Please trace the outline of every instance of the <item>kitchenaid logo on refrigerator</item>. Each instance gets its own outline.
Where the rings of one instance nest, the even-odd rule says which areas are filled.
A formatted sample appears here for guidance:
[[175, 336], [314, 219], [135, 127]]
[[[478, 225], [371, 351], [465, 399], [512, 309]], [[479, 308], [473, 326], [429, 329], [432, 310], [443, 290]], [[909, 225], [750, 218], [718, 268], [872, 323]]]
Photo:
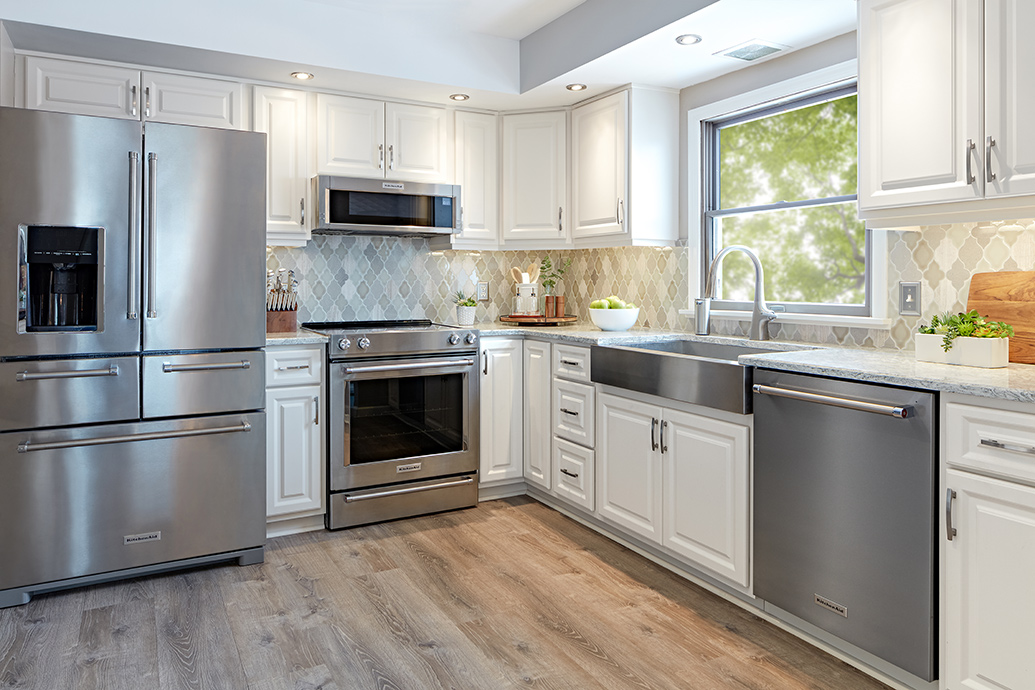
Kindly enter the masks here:
[[144, 533], [124, 536], [124, 545], [128, 545], [143, 542], [156, 541], [161, 539], [161, 531], [156, 531], [154, 532]]
[[819, 595], [814, 593], [814, 602], [818, 605], [846, 618], [848, 618], [847, 607]]

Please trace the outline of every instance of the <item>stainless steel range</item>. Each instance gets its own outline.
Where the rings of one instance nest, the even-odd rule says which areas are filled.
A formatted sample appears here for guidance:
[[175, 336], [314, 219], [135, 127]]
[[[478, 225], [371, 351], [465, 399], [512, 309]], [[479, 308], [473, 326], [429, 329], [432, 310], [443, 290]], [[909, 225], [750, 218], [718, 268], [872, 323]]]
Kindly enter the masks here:
[[307, 323], [303, 326], [328, 335], [329, 402], [328, 407], [328, 500], [327, 528], [334, 529], [471, 506], [477, 504], [477, 487], [479, 411], [478, 332], [422, 320], [406, 321], [329, 322]]

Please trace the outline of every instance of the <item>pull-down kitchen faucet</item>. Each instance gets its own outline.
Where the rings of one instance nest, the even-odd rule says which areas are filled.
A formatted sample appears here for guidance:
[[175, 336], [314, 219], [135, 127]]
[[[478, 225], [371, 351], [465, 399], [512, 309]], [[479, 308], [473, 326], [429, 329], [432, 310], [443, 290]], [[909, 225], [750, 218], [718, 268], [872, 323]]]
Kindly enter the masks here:
[[710, 330], [710, 303], [714, 296], [721, 262], [729, 252], [740, 251], [746, 254], [754, 264], [755, 274], [754, 301], [749, 336], [750, 340], [769, 340], [767, 323], [777, 318], [777, 314], [766, 306], [764, 297], [762, 264], [756, 254], [746, 246], [732, 245], [725, 248], [716, 255], [711, 263], [706, 277], [707, 285], [704, 298], [695, 298], [695, 331], [697, 335], [708, 335]]

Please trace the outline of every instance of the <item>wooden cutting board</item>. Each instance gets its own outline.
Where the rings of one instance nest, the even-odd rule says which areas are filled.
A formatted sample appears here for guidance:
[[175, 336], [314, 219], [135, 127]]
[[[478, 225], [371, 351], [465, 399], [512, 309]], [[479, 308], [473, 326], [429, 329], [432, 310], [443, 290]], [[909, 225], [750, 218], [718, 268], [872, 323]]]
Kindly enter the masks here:
[[972, 275], [966, 310], [976, 310], [988, 320], [1003, 321], [1013, 326], [1016, 335], [1010, 339], [1010, 362], [1035, 364], [1035, 271], [1004, 271], [1000, 272], [979, 273]]

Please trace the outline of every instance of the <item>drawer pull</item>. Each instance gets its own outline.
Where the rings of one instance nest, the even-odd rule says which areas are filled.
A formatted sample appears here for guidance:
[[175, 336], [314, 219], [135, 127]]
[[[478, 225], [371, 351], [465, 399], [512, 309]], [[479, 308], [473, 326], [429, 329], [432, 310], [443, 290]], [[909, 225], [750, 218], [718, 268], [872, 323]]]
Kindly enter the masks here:
[[310, 364], [301, 364], [297, 365], [292, 365], [277, 367], [277, 371], [289, 371], [306, 370], [310, 368]]
[[563, 359], [561, 359], [561, 364], [568, 366], [577, 367], [581, 367], [581, 362]]
[[580, 416], [579, 415], [578, 411], [573, 411], [566, 408], [560, 408], [560, 411], [565, 414], [576, 417]]
[[998, 441], [993, 439], [981, 439], [980, 444], [985, 446], [1022, 454], [1035, 455], [1035, 447]]
[[573, 473], [567, 470], [568, 469], [561, 468], [560, 471], [563, 474], [572, 478], [578, 478], [579, 475], [577, 473]]

